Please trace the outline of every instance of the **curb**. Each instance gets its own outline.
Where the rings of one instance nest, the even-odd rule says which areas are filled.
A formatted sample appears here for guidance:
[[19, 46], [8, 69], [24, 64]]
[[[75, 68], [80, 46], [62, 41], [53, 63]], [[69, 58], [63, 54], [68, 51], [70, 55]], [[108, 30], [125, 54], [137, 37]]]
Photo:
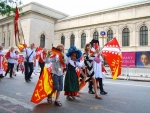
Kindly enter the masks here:
[[[121, 80], [134, 81], [139, 81], [146, 82], [150, 82], [150, 80], [143, 79], [139, 79], [131, 78], [127, 80], [128, 79], [122, 78], [118, 78], [116, 79]], [[104, 77], [107, 79], [112, 79], [112, 77]]]

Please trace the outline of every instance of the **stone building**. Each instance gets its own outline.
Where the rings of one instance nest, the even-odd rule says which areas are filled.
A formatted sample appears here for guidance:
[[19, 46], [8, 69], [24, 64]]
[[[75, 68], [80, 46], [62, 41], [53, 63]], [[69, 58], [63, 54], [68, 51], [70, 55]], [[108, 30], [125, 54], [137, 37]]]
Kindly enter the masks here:
[[[20, 17], [26, 43], [28, 45], [34, 42], [36, 46], [41, 45], [41, 46], [49, 49], [53, 46], [55, 46], [60, 43], [64, 44], [66, 50], [71, 46], [69, 45], [74, 45], [83, 50], [84, 45], [89, 42], [94, 38], [99, 40], [101, 47], [110, 40], [114, 37], [116, 37], [120, 45], [123, 52], [138, 51], [149, 51], [150, 45], [150, 1], [146, 1], [144, 2], [140, 2], [117, 7], [85, 14], [76, 16], [69, 16], [65, 14], [60, 12], [44, 6], [34, 2], [28, 4], [23, 6], [24, 15]], [[0, 17], [0, 44], [5, 43], [5, 51], [11, 46], [15, 46], [14, 40], [13, 25], [13, 17], [6, 18], [4, 17]], [[106, 38], [102, 39], [100, 36], [100, 31], [106, 31]]]

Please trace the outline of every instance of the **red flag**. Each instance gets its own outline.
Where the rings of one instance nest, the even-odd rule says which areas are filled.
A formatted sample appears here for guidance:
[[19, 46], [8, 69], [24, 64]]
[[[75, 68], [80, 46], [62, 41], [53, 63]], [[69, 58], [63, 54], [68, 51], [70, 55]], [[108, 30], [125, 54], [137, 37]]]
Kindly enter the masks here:
[[[19, 21], [20, 16], [19, 15], [19, 11], [17, 7], [16, 8], [15, 12], [14, 25], [14, 29], [15, 39], [15, 43], [19, 50], [22, 52], [23, 49], [26, 48], [26, 44], [23, 44], [22, 41], [24, 41], [23, 29], [22, 31], [22, 29], [20, 19]], [[24, 43], [25, 43], [26, 42], [24, 42]]]
[[102, 63], [102, 72], [106, 72], [107, 74], [107, 72], [104, 65]]
[[8, 67], [8, 63], [5, 59], [5, 61], [3, 61], [3, 67], [5, 72], [6, 72]]
[[63, 57], [61, 51], [60, 51], [56, 48], [53, 47], [51, 52], [54, 54], [55, 54], [59, 55], [59, 59], [62, 66], [65, 67], [66, 67], [65, 62], [64, 64]]
[[5, 57], [6, 59], [10, 58], [10, 50], [6, 53]]
[[106, 44], [105, 45], [103, 49], [102, 48], [102, 53], [104, 56], [111, 70], [114, 81], [121, 73], [121, 69], [122, 59], [122, 54], [120, 48], [120, 47], [117, 40], [115, 39], [117, 38], [114, 38]]
[[[44, 98], [48, 96], [48, 94], [50, 94], [53, 89], [53, 82], [51, 74], [50, 76], [51, 71], [50, 73], [51, 70], [48, 70], [45, 66], [44, 68], [40, 78], [37, 83], [34, 91], [31, 98], [31, 102], [35, 103], [36, 104], [43, 100]], [[54, 94], [53, 95], [54, 97]]]
[[43, 48], [39, 46], [38, 48], [37, 46], [36, 53], [36, 58], [39, 59], [40, 57], [41, 51], [42, 53]]

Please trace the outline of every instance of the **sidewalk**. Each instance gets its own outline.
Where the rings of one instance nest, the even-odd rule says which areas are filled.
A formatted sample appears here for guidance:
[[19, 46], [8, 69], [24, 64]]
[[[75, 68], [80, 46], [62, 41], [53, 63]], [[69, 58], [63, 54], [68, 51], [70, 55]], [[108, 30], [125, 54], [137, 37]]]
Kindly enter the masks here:
[[[120, 76], [116, 79], [123, 80], [137, 81], [148, 82], [150, 82], [150, 77], [136, 77], [130, 76], [128, 77], [124, 76]], [[104, 75], [106, 76], [106, 79], [112, 79], [112, 76], [108, 75]]]

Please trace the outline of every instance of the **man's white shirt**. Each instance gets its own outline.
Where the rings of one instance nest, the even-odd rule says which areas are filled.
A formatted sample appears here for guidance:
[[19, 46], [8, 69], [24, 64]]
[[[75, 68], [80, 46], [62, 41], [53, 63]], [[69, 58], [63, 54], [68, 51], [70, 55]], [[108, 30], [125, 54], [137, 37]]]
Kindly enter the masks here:
[[[24, 49], [24, 55], [23, 56], [24, 56], [24, 59], [26, 61], [26, 58], [29, 57], [29, 62], [33, 62], [33, 59], [36, 56], [36, 53], [35, 50], [32, 50], [31, 48], [26, 48], [26, 49]], [[32, 53], [32, 51], [34, 52]], [[32, 53], [32, 54], [31, 53]], [[31, 55], [30, 55], [31, 54]], [[30, 57], [29, 56], [30, 56]]]
[[10, 52], [10, 58], [8, 58], [8, 62], [11, 63], [15, 63], [15, 59], [13, 59], [17, 57], [16, 56], [15, 52]]

